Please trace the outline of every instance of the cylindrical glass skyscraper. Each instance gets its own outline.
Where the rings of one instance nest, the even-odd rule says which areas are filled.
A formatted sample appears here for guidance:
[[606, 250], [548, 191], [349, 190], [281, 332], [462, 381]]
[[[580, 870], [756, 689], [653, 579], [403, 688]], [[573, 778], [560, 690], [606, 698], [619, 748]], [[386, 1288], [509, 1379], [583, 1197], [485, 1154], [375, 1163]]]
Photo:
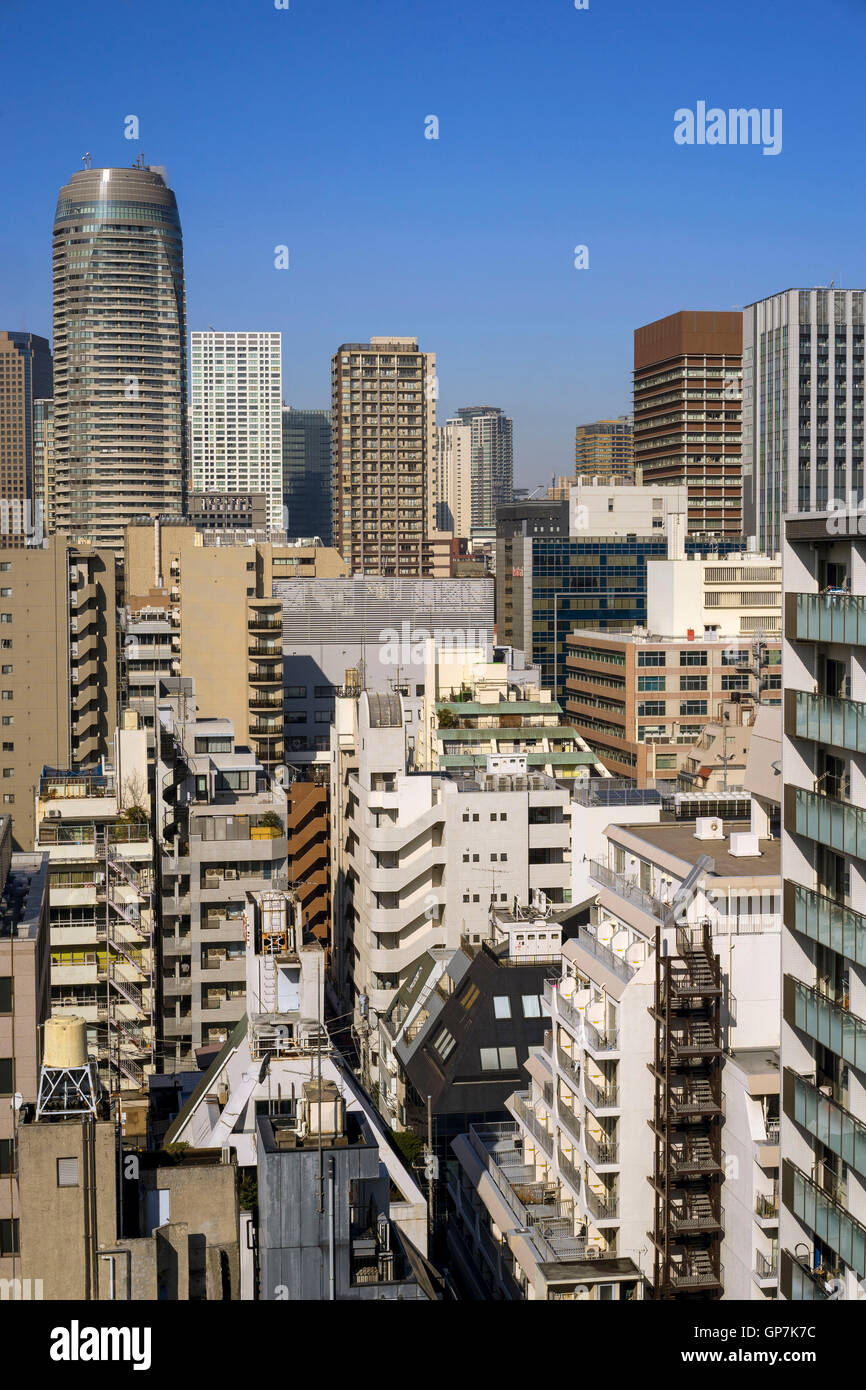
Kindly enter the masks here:
[[89, 168], [74, 174], [60, 192], [54, 223], [55, 470], [52, 514], [55, 528], [107, 547], [122, 547], [124, 526], [136, 516], [182, 512], [186, 471], [186, 318], [181, 227], [175, 197], [159, 168]]

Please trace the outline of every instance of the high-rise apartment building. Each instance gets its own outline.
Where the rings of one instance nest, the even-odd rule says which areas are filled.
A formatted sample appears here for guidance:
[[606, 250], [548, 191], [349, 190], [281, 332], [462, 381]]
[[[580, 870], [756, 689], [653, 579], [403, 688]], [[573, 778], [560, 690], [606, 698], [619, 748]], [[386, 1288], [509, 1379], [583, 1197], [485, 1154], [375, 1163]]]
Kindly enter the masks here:
[[39, 493], [35, 447], [36, 401], [52, 395], [52, 359], [48, 340], [27, 332], [0, 332], [0, 545], [20, 547], [29, 544], [40, 544], [44, 533], [44, 518], [36, 504]]
[[857, 534], [857, 517], [849, 531], [827, 511], [784, 520], [783, 781], [782, 853], [784, 926], [782, 945], [782, 1131], [781, 1136], [780, 1291], [787, 1300], [859, 1299], [866, 1274], [866, 839], [866, 775], [863, 757], [866, 735], [866, 539]]
[[181, 227], [175, 198], [160, 168], [87, 168], [74, 174], [60, 192], [54, 223], [54, 361], [55, 430], [54, 521], [57, 529], [114, 549], [122, 547], [124, 526], [136, 516], [181, 512], [186, 481], [186, 321]]
[[268, 499], [268, 524], [276, 530], [282, 527], [282, 407], [281, 334], [277, 332], [208, 332], [192, 331], [190, 361], [190, 467], [193, 490], [200, 492], [264, 492]]
[[741, 394], [742, 313], [682, 311], [634, 330], [634, 462], [646, 486], [676, 485], [688, 488], [688, 533], [721, 540], [742, 535]]
[[116, 616], [120, 590], [113, 551], [71, 544], [65, 536], [55, 534], [44, 548], [0, 550], [0, 769], [2, 812], [13, 816], [16, 849], [32, 850], [34, 842], [34, 801], [43, 765], [68, 769], [90, 765], [109, 754], [118, 713]]
[[54, 505], [54, 403], [53, 397], [33, 400], [33, 513], [38, 525], [34, 527], [34, 539], [40, 530], [43, 535], [52, 533], [55, 529], [53, 510]]
[[859, 503], [864, 491], [864, 290], [815, 288], [790, 289], [747, 306], [743, 316], [743, 462], [746, 534], [757, 535], [760, 550], [780, 550], [783, 516], [790, 512], [850, 507], [852, 495]]
[[616, 478], [625, 483], [634, 483], [634, 434], [631, 416], [625, 416], [614, 419], [603, 419], [590, 423], [577, 425], [575, 432], [575, 476], [580, 477], [593, 477], [604, 483]]
[[285, 513], [283, 528], [291, 537], [310, 538], [318, 536], [325, 545], [331, 545], [332, 525], [331, 411], [298, 409], [284, 406], [282, 410], [282, 488]]
[[472, 425], [453, 417], [437, 428], [435, 479], [436, 521], [441, 530], [453, 532], [454, 536], [468, 538], [472, 529], [473, 472], [472, 467]]
[[450, 572], [450, 536], [437, 533], [434, 476], [437, 383], [435, 354], [419, 350], [416, 338], [374, 337], [367, 343], [344, 343], [332, 359], [333, 517], [333, 542], [353, 574], [396, 576], [447, 576]]
[[513, 502], [513, 421], [498, 407], [480, 406], [459, 408], [455, 416], [471, 428], [471, 475], [472, 479], [471, 520], [473, 528], [495, 528], [496, 508]]

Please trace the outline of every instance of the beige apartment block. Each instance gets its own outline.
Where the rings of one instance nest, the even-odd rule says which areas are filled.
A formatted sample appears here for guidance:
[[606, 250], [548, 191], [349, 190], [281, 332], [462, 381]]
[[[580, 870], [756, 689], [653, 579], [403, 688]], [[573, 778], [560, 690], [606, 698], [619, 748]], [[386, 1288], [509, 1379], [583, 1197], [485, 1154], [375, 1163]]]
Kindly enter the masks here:
[[93, 764], [109, 751], [116, 723], [117, 685], [116, 613], [119, 589], [113, 552], [73, 544], [65, 535], [51, 536], [44, 548], [0, 550], [0, 796], [0, 812], [14, 817], [14, 847], [31, 850], [34, 843], [34, 798], [43, 766], [74, 768]]
[[436, 397], [438, 392], [435, 354], [421, 351], [415, 337], [374, 337], [367, 343], [343, 343], [332, 360], [333, 500], [333, 538], [351, 573], [394, 576], [448, 576], [450, 572], [450, 534], [439, 531], [436, 519]]
[[154, 691], [159, 678], [182, 674], [195, 680], [197, 700], [203, 715], [230, 719], [239, 743], [250, 746], [266, 768], [279, 764], [284, 757], [282, 600], [274, 595], [274, 580], [346, 576], [346, 566], [336, 550], [318, 545], [293, 545], [283, 538], [255, 539], [244, 533], [206, 533], [185, 522], [156, 522], [128, 526], [125, 545], [125, 575], [127, 608], [126, 690], [137, 689], [144, 718], [148, 689]]

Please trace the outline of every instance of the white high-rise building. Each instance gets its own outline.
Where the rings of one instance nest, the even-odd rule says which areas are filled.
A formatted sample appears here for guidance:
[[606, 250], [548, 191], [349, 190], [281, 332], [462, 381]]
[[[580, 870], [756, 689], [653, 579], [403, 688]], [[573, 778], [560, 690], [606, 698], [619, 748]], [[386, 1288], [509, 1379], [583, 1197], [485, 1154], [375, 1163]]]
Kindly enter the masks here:
[[192, 490], [198, 492], [262, 492], [268, 499], [268, 527], [278, 530], [282, 521], [282, 409], [281, 334], [277, 332], [205, 332], [191, 333], [190, 451]]
[[437, 427], [435, 481], [436, 523], [439, 529], [451, 532], [457, 537], [470, 537], [472, 522], [472, 425], [457, 418], [449, 418], [443, 426]]
[[787, 513], [832, 509], [847, 505], [852, 494], [861, 500], [864, 490], [864, 290], [815, 288], [787, 290], [747, 306], [743, 315], [743, 466], [745, 535], [757, 535], [758, 549], [770, 554], [781, 550], [783, 516]]

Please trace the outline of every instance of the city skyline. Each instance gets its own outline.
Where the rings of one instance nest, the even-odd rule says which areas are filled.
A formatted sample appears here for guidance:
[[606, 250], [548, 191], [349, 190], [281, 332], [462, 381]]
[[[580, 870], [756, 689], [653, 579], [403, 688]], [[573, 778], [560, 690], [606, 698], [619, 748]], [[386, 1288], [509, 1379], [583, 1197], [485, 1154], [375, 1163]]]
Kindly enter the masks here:
[[[542, 19], [482, 3], [467, 17], [450, 1], [412, 20], [418, 64], [410, 77], [391, 61], [407, 37], [399, 6], [385, 0], [360, 21], [349, 4], [237, 14], [221, 2], [209, 7], [209, 30], [159, 4], [152, 20], [170, 19], [175, 45], [145, 82], [128, 75], [126, 22], [105, 3], [91, 7], [107, 64], [98, 95], [73, 101], [68, 79], [88, 35], [61, 13], [45, 35], [23, 11], [7, 14], [0, 25], [9, 45], [38, 41], [48, 89], [35, 114], [14, 71], [7, 87], [7, 183], [22, 213], [2, 242], [8, 270], [0, 302], [0, 322], [46, 336], [50, 325], [50, 221], [53, 199], [87, 149], [99, 165], [130, 166], [142, 151], [147, 163], [165, 164], [184, 221], [189, 327], [283, 332], [285, 400], [327, 408], [329, 362], [337, 343], [391, 333], [415, 335], [440, 363], [440, 420], [468, 401], [496, 399], [515, 422], [518, 484], [534, 486], [570, 469], [575, 421], [629, 413], [632, 329], [680, 310], [738, 308], [792, 286], [864, 283], [863, 255], [854, 233], [863, 196], [848, 176], [849, 147], [863, 111], [854, 44], [837, 43], [832, 74], [817, 66], [807, 106], [796, 74], [808, 55], [809, 14], [802, 2], [787, 11], [789, 27], [777, 34], [772, 17], [735, 4], [721, 35], [681, 3], [671, 7], [679, 44], [670, 51], [652, 10], [631, 6], [627, 39], [616, 14], [601, 6], [581, 14], [563, 2]], [[674, 141], [674, 111], [697, 100], [784, 110], [784, 148], [771, 160], [752, 148], [684, 148]], [[448, 34], [459, 17], [467, 45], [483, 41], [490, 62], [467, 89], [463, 67], [443, 63]], [[852, 215], [825, 251], [821, 207], [843, 187]], [[210, 73], [216, 63], [228, 88], [253, 94], [223, 110], [210, 97]], [[835, 0], [826, 19], [840, 34], [857, 26], [854, 6]], [[527, 66], [525, 92], [516, 92], [508, 77], [517, 58]], [[289, 270], [274, 270], [275, 247], [288, 247]], [[314, 76], [326, 58], [331, 78], [325, 95]], [[588, 270], [574, 269], [577, 245], [588, 246]], [[278, 78], [287, 62], [296, 74], [289, 95]], [[254, 217], [241, 187], [258, 189]], [[430, 115], [439, 120], [438, 139], [425, 138]], [[372, 80], [381, 94], [374, 108], [366, 98]], [[769, 71], [762, 59], [768, 43], [776, 56]], [[139, 139], [124, 139], [134, 115]]]

